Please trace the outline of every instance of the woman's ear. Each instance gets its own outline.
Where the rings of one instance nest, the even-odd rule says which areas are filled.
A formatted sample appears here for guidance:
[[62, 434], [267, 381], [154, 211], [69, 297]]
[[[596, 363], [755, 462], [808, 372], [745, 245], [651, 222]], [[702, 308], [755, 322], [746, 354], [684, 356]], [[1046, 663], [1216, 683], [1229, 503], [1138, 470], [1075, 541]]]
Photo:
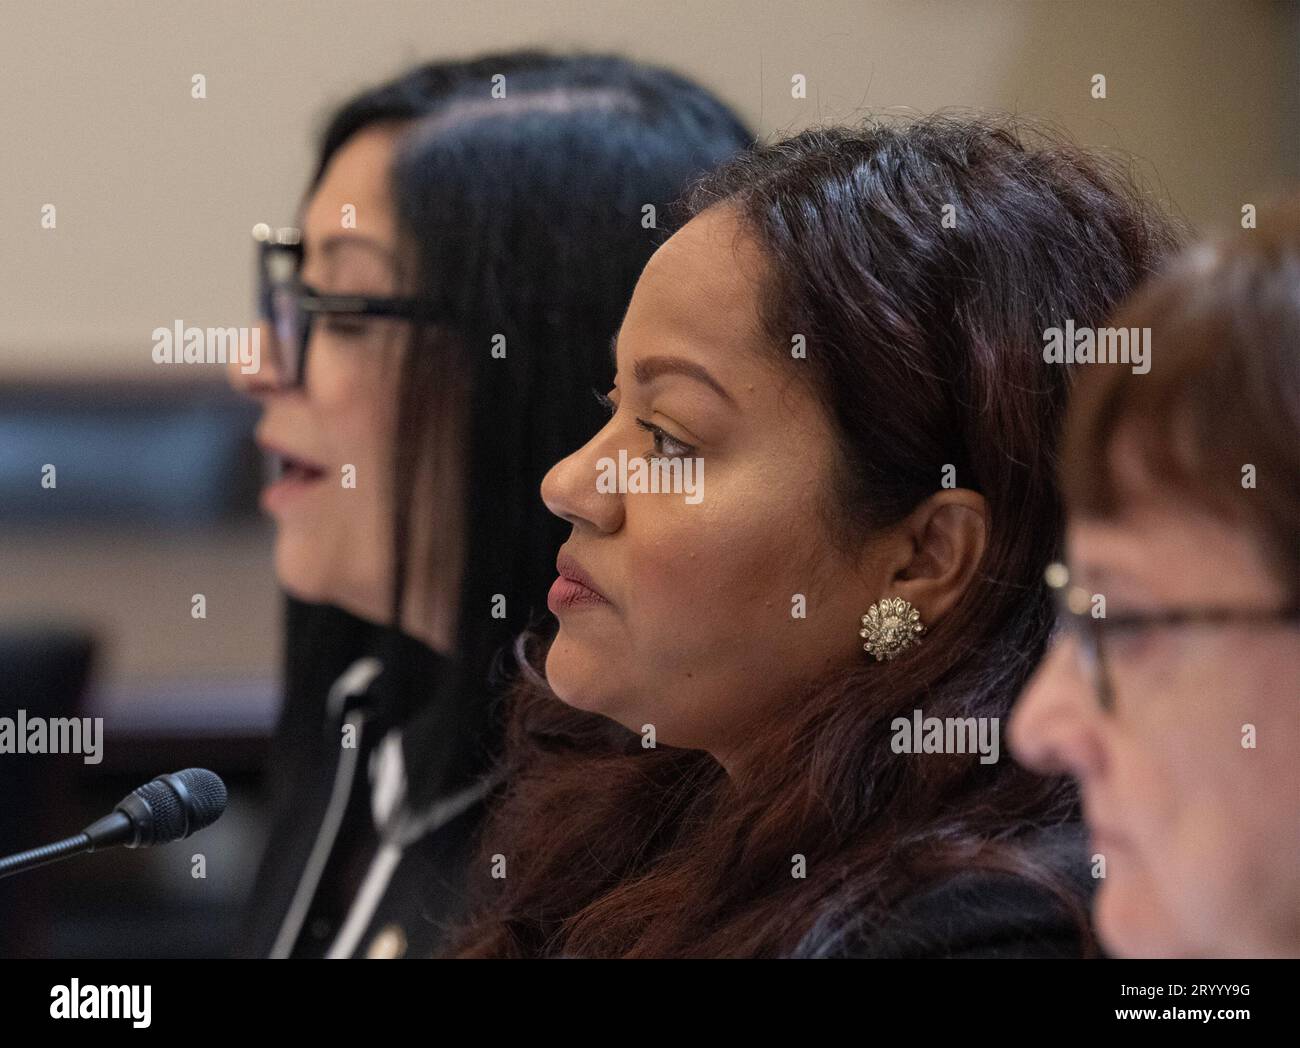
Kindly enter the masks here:
[[987, 504], [983, 496], [968, 489], [950, 489], [937, 492], [921, 503], [898, 527], [899, 552], [887, 593], [879, 596], [900, 596], [918, 608], [923, 622], [932, 623], [946, 614], [957, 602], [972, 581], [987, 544], [988, 518]]

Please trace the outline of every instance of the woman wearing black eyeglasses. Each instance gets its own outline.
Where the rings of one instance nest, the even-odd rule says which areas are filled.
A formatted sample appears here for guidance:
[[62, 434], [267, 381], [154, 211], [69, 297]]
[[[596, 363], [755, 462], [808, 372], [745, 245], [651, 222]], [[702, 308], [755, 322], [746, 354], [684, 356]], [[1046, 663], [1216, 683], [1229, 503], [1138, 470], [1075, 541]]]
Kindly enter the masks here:
[[1151, 331], [1152, 365], [1149, 374], [1135, 376], [1125, 367], [1097, 367], [1082, 376], [1070, 410], [1062, 463], [1069, 512], [1068, 561], [1049, 568], [1067, 630], [1015, 709], [1010, 738], [1019, 759], [1045, 772], [1072, 772], [1081, 785], [1090, 830], [1098, 932], [1109, 950], [1123, 956], [1300, 956], [1300, 206], [1260, 213], [1259, 228], [1193, 251], [1139, 294], [1112, 323]]
[[596, 427], [601, 413], [589, 390], [609, 373], [608, 346], [643, 264], [667, 234], [668, 206], [689, 180], [748, 145], [753, 136], [719, 100], [677, 75], [607, 56], [559, 57], [523, 52], [422, 67], [352, 100], [335, 115], [322, 138], [319, 162], [294, 227], [256, 227], [263, 314], [261, 371], [231, 380], [264, 406], [256, 440], [279, 466], [261, 501], [276, 523], [275, 571], [289, 597], [285, 704], [271, 766], [275, 814], [239, 953], [260, 956], [397, 956], [432, 953], [460, 904], [461, 870], [492, 783], [484, 774], [499, 741], [493, 706], [502, 649], [542, 615], [564, 529], [536, 497], [543, 473]]

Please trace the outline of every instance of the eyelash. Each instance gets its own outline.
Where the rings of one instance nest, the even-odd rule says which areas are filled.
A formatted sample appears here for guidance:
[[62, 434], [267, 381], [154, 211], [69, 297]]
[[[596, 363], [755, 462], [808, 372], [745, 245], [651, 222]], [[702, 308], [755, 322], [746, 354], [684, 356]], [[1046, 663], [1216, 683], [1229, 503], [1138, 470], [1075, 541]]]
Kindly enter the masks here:
[[370, 326], [366, 318], [346, 319], [340, 316], [329, 314], [325, 314], [323, 327], [332, 334], [345, 338], [360, 338], [370, 333]]
[[1154, 639], [1152, 630], [1140, 628], [1120, 629], [1111, 630], [1104, 640], [1112, 653], [1125, 657], [1135, 657], [1141, 654], [1150, 646]]
[[[669, 434], [660, 427], [644, 419], [636, 418], [635, 422], [653, 436], [653, 449], [657, 457], [680, 458], [688, 458], [695, 457], [696, 448], [681, 441]], [[669, 442], [680, 450], [674, 453], [667, 452], [663, 446], [665, 442]]]
[[[320, 315], [320, 326], [330, 334], [346, 339], [364, 337], [372, 331], [370, 322], [373, 318], [362, 315], [324, 313]], [[310, 285], [302, 284], [302, 289], [305, 293], [315, 296], [320, 296], [322, 292]]]
[[[653, 451], [657, 457], [680, 458], [695, 457], [697, 449], [673, 436], [660, 427], [640, 417], [635, 417], [636, 424], [653, 436]], [[598, 401], [612, 418], [618, 407], [609, 396], [593, 388], [593, 393]], [[665, 443], [671, 444], [679, 450], [674, 453], [667, 452], [664, 448]]]

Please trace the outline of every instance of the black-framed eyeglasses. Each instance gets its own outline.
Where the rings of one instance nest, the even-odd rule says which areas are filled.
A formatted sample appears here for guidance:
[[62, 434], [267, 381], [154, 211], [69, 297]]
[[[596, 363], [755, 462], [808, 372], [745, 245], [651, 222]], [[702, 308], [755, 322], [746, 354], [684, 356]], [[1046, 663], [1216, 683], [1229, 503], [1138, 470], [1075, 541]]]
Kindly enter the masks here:
[[1081, 586], [1071, 584], [1068, 566], [1054, 562], [1046, 568], [1045, 579], [1055, 597], [1059, 624], [1075, 637], [1081, 661], [1087, 670], [1100, 708], [1109, 712], [1116, 706], [1112, 669], [1107, 660], [1107, 634], [1158, 628], [1171, 628], [1189, 625], [1300, 622], [1300, 606], [1271, 609], [1209, 607], [1165, 610], [1147, 613], [1129, 613], [1117, 615], [1097, 614], [1096, 596]]
[[269, 329], [270, 343], [264, 350], [284, 385], [295, 387], [303, 385], [314, 317], [318, 315], [345, 315], [413, 320], [429, 314], [427, 305], [414, 298], [322, 294], [299, 279], [303, 255], [300, 230], [289, 226], [274, 230], [260, 222], [251, 232], [257, 245], [257, 310]]

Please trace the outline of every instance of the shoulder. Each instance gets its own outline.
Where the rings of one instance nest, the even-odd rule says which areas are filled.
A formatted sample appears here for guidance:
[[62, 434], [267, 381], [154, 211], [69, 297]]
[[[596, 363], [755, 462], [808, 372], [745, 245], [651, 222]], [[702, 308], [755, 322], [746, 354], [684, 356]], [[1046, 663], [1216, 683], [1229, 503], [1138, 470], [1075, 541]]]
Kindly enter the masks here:
[[1078, 917], [1086, 913], [1092, 884], [1086, 863], [1084, 829], [1077, 823], [1038, 832], [1021, 842], [1039, 866], [1057, 879], [1059, 891], [1022, 876], [998, 870], [970, 869], [952, 875], [907, 897], [878, 919], [850, 921], [835, 934], [826, 936], [812, 956], [854, 958], [1033, 958], [1084, 957], [1090, 952], [1091, 936]]

